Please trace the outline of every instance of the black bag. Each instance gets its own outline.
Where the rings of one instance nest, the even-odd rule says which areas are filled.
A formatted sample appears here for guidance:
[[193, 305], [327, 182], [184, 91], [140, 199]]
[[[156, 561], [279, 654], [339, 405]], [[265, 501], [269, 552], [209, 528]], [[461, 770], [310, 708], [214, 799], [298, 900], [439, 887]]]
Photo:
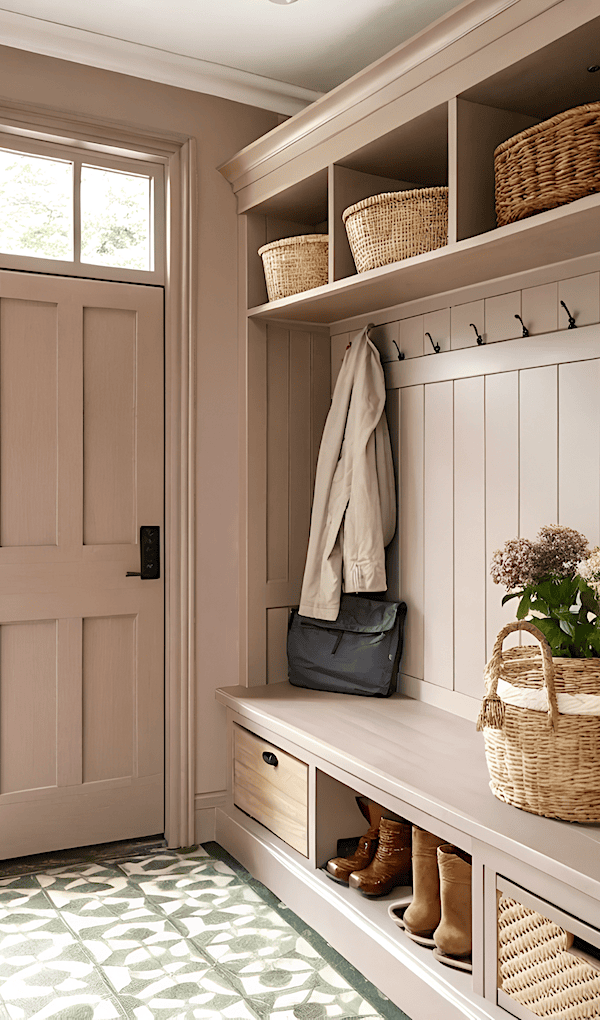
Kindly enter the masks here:
[[288, 679], [292, 685], [318, 690], [350, 694], [387, 697], [395, 690], [403, 643], [403, 630], [407, 609], [406, 602], [387, 602], [368, 599], [358, 595], [342, 595], [339, 614], [335, 621], [325, 621], [299, 615], [297, 610], [292, 610], [287, 637]]

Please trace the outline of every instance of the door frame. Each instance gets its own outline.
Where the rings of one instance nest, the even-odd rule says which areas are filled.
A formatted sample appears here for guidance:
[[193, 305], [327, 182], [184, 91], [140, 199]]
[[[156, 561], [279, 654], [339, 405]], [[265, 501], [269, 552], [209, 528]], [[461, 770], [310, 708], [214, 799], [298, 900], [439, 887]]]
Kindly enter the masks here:
[[196, 287], [198, 268], [197, 207], [197, 163], [195, 138], [170, 133], [144, 133], [114, 121], [77, 117], [40, 107], [3, 101], [0, 105], [0, 131], [24, 137], [80, 146], [97, 151], [162, 162], [165, 168], [166, 249], [165, 258], [165, 587], [165, 836], [170, 847], [191, 846], [195, 841], [194, 795], [195, 791], [195, 701], [196, 693], [195, 644], [195, 533], [196, 451], [195, 447], [196, 391], [195, 352], [197, 329]]

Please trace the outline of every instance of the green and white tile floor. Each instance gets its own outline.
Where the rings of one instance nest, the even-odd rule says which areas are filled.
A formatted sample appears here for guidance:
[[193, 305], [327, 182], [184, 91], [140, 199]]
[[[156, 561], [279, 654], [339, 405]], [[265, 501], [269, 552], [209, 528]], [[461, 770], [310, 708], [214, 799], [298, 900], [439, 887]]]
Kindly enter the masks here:
[[91, 860], [0, 878], [0, 1019], [5, 1020], [111, 1020], [116, 1017], [138, 1020], [206, 1020], [223, 1017], [232, 1020], [305, 1020], [356, 1018], [407, 1019], [396, 1007], [214, 842], [184, 854], [162, 848], [118, 860]]

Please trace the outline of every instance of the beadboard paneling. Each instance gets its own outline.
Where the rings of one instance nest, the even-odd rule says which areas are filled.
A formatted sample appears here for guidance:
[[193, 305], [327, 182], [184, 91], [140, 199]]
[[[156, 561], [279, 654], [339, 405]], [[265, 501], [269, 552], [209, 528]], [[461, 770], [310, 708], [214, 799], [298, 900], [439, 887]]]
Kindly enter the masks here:
[[424, 604], [426, 611], [424, 638], [424, 679], [439, 686], [453, 688], [454, 628], [454, 534], [453, 479], [453, 381], [429, 384], [425, 388], [424, 431]]
[[486, 551], [485, 546], [485, 434], [484, 377], [471, 378], [454, 382], [454, 651], [455, 690], [475, 697], [479, 696], [481, 689], [481, 661], [485, 654]]
[[[463, 373], [452, 379], [453, 352], [441, 359], [430, 359], [431, 380], [416, 386], [409, 370], [406, 385], [388, 391], [388, 403], [399, 401], [399, 435], [391, 435], [400, 452], [400, 594], [408, 603], [403, 673], [410, 681], [410, 693], [428, 699], [435, 688], [442, 688], [446, 701], [456, 695], [458, 713], [469, 698], [475, 706], [483, 691], [483, 669], [500, 628], [515, 617], [515, 602], [500, 606], [505, 589], [493, 583], [489, 575], [490, 556], [509, 539], [521, 535], [534, 540], [540, 527], [557, 522], [584, 532], [593, 546], [600, 541], [600, 361], [596, 334], [589, 337], [591, 359], [583, 361], [569, 331], [556, 335], [550, 365], [547, 345], [536, 338], [540, 366], [533, 366], [530, 341], [522, 342], [522, 368], [515, 349], [510, 371], [498, 371], [497, 363], [490, 363], [488, 374]], [[439, 379], [444, 365], [449, 369], [446, 378]], [[512, 634], [507, 646], [519, 640]]]
[[[502, 547], [507, 538], [517, 536], [519, 531], [519, 372], [507, 372], [485, 377], [485, 522], [486, 544], [486, 636], [487, 657], [491, 654], [495, 639], [502, 626], [514, 618], [514, 606], [510, 603], [505, 606], [500, 605], [504, 590], [492, 581], [488, 568], [494, 551]], [[509, 647], [519, 642], [519, 634], [511, 634], [505, 645]]]
[[592, 361], [559, 365], [558, 413], [559, 417], [558, 489], [559, 521], [581, 531], [587, 536], [592, 547], [600, 544], [599, 518], [600, 506], [600, 361]]
[[424, 678], [424, 538], [423, 534], [424, 520], [424, 386], [416, 386], [403, 389], [400, 396], [400, 434], [399, 438], [400, 458], [400, 481], [399, 492], [400, 514], [400, 553], [402, 576], [402, 598], [406, 601], [408, 609], [402, 665], [402, 671], [410, 676], [420, 679]]
[[249, 604], [248, 682], [252, 685], [280, 679], [285, 668], [285, 641], [288, 607], [298, 605], [307, 549], [315, 468], [323, 426], [329, 408], [331, 367], [329, 336], [319, 331], [301, 330], [270, 324], [265, 328], [249, 331], [248, 363], [253, 402], [248, 415], [248, 532], [259, 540], [250, 542], [248, 562]]
[[556, 366], [545, 366], [540, 368], [528, 369], [520, 372], [519, 430], [520, 478], [520, 534], [534, 539], [540, 527], [557, 522], [558, 512], [558, 433], [557, 388], [558, 374]]

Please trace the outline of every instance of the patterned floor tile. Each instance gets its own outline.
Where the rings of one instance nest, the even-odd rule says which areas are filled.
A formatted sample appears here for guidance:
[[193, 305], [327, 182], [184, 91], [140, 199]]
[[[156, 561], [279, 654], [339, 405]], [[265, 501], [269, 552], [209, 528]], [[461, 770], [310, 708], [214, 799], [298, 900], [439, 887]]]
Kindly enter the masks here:
[[0, 879], [0, 1020], [219, 1020], [357, 1020], [408, 1020], [389, 1002], [380, 1013], [366, 996], [371, 987], [359, 974], [356, 988], [346, 978], [356, 972], [215, 843], [181, 853], [161, 848], [122, 860], [88, 860], [51, 867], [39, 873]]

